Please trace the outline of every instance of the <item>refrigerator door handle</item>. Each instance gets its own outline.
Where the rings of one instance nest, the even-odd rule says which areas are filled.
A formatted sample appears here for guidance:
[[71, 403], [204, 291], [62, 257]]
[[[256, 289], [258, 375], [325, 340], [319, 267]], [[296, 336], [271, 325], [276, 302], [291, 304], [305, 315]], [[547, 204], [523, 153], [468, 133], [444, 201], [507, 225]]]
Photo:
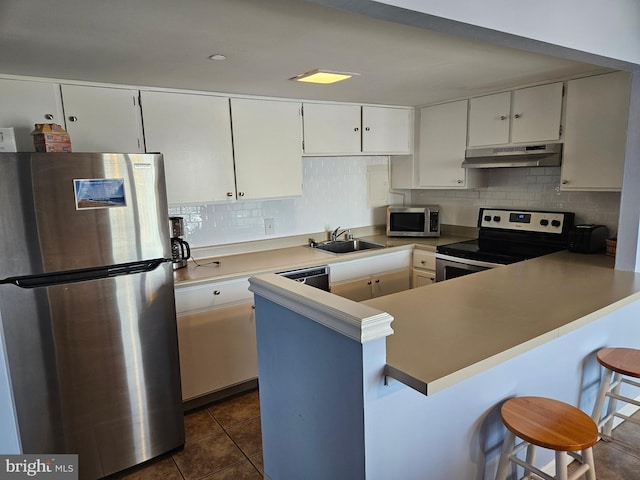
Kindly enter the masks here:
[[0, 280], [0, 284], [11, 284], [23, 288], [34, 288], [99, 279], [125, 275], [149, 272], [155, 270], [160, 264], [173, 261], [171, 259], [160, 258], [148, 260], [98, 267], [59, 272], [38, 274], [25, 276], [10, 277]]

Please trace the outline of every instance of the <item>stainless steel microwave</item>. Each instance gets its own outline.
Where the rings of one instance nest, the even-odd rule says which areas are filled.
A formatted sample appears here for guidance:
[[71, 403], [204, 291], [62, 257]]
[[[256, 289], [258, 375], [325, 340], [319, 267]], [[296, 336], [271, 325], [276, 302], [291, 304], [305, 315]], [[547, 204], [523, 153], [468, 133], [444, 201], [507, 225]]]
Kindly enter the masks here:
[[387, 208], [386, 229], [387, 236], [418, 237], [436, 237], [440, 236], [439, 206], [433, 205], [428, 206], [390, 206]]

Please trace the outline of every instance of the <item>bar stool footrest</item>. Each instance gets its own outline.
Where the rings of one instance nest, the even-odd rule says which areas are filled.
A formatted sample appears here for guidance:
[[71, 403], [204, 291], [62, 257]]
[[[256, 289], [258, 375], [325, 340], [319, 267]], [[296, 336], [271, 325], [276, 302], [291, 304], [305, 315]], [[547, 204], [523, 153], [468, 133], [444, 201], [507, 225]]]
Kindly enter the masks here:
[[606, 395], [608, 397], [614, 398], [614, 399], [626, 402], [634, 405], [640, 407], [640, 402], [632, 398], [611, 392], [607, 392]]
[[[522, 467], [527, 471], [545, 480], [554, 480], [557, 478], [549, 475], [538, 468], [517, 457], [516, 454], [516, 450], [521, 450], [523, 447], [529, 445], [525, 442], [524, 442], [514, 448], [514, 453], [510, 455], [510, 461], [511, 461]], [[564, 452], [569, 455], [570, 455], [582, 464], [573, 472], [568, 476], [568, 480], [576, 480], [581, 479], [590, 468], [589, 464], [583, 463], [583, 456], [575, 452]], [[522, 478], [531, 478], [526, 476]]]

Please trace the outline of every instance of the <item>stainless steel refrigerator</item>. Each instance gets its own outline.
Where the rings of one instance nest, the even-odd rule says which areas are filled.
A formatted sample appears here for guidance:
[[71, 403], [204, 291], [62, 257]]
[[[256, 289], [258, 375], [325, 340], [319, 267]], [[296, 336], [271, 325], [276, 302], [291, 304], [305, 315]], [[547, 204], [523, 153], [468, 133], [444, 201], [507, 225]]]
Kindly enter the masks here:
[[0, 319], [12, 396], [22, 453], [78, 453], [80, 479], [96, 479], [127, 468], [184, 445], [184, 430], [166, 192], [162, 155], [156, 154], [2, 153], [0, 157]]

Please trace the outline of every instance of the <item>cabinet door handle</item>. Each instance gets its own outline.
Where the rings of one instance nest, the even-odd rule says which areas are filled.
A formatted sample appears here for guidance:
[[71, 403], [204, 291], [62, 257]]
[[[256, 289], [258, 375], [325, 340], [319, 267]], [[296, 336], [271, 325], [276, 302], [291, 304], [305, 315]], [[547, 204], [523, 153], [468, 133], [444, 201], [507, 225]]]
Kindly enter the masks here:
[[365, 131], [368, 131], [366, 132], [370, 131], [370, 127], [365, 127]]
[[457, 184], [462, 184], [463, 182], [463, 180], [459, 179], [457, 180]]
[[376, 278], [375, 283], [380, 283], [380, 281], [381, 280], [377, 279]]
[[564, 178], [561, 182], [561, 183], [566, 185], [567, 183], [568, 185], [569, 181], [565, 179]]
[[369, 280], [367, 284], [370, 285], [373, 283], [370, 281]]
[[213, 293], [214, 296], [217, 296], [221, 294], [221, 291], [217, 290], [214, 290]]
[[54, 115], [49, 113], [44, 115], [44, 118], [48, 120], [52, 120], [54, 119]]
[[238, 196], [242, 197], [246, 194], [244, 192], [238, 192]]
[[507, 119], [508, 117], [504, 115], [502, 115], [499, 117], [501, 121], [502, 119], [503, 121]]
[[422, 260], [420, 263], [423, 265], [427, 264], [426, 263], [426, 261]]
[[233, 192], [227, 192], [226, 196], [228, 197], [232, 197], [233, 196]]
[[516, 114], [515, 113], [514, 118], [518, 119], [519, 118], [523, 115], [520, 114]]
[[359, 130], [358, 126], [357, 128], [356, 126], [354, 129], [354, 132], [358, 132]]
[[78, 119], [77, 116], [70, 116], [69, 115], [68, 120], [72, 122], [77, 122]]

